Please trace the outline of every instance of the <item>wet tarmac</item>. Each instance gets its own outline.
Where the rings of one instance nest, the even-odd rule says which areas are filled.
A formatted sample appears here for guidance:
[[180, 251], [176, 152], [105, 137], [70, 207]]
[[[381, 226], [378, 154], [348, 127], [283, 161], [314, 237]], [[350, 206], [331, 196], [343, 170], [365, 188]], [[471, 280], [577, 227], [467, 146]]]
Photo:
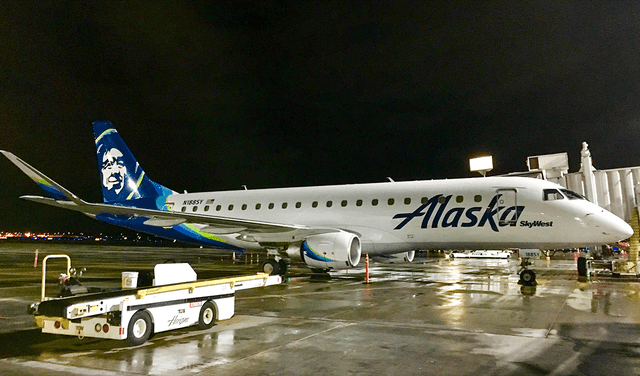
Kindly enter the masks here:
[[[303, 267], [293, 267], [291, 277], [282, 285], [236, 292], [236, 317], [203, 331], [193, 328], [160, 333], [142, 346], [130, 347], [124, 342], [41, 334], [26, 311], [27, 305], [39, 300], [41, 268], [33, 268], [33, 252], [39, 247], [40, 256], [55, 253], [70, 253], [75, 266], [86, 266], [87, 272], [82, 280], [88, 285], [119, 286], [121, 271], [142, 269], [170, 259], [191, 263], [202, 279], [215, 276], [252, 274], [257, 268], [257, 255], [239, 255], [234, 263], [228, 255], [199, 249], [150, 248], [0, 244], [0, 375], [52, 375], [71, 374], [94, 375], [292, 375], [311, 374], [336, 375], [639, 375], [640, 368], [640, 283], [632, 281], [616, 281], [609, 278], [580, 282], [573, 262], [568, 260], [534, 261], [539, 283], [534, 288], [518, 285], [517, 261], [428, 258], [417, 259], [411, 264], [371, 264], [371, 284], [364, 284], [364, 269], [331, 273], [329, 278], [312, 276]], [[55, 293], [55, 275], [52, 271], [48, 295]]]

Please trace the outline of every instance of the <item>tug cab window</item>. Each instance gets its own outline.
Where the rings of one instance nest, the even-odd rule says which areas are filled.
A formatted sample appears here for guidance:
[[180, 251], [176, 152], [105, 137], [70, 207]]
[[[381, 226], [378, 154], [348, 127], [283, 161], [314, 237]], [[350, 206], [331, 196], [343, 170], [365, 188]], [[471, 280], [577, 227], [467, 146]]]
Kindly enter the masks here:
[[562, 193], [570, 200], [580, 199], [581, 200], [585, 200], [587, 199], [583, 196], [575, 192], [571, 191], [567, 189], [561, 189]]
[[561, 192], [556, 189], [544, 189], [544, 197], [543, 195], [544, 201], [562, 200], [564, 197]]

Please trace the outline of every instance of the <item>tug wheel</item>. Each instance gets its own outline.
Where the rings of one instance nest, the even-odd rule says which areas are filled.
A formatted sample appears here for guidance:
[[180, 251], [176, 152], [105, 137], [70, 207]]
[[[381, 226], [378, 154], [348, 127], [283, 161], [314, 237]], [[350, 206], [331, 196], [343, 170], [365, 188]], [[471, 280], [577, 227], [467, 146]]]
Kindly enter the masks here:
[[129, 323], [127, 331], [127, 341], [129, 345], [133, 346], [137, 346], [142, 344], [148, 340], [151, 334], [152, 330], [152, 322], [151, 317], [147, 311], [141, 310], [136, 312], [132, 317]]
[[214, 304], [210, 301], [206, 301], [203, 305], [200, 311], [198, 323], [198, 327], [202, 330], [211, 328], [215, 323], [215, 312], [216, 312]]

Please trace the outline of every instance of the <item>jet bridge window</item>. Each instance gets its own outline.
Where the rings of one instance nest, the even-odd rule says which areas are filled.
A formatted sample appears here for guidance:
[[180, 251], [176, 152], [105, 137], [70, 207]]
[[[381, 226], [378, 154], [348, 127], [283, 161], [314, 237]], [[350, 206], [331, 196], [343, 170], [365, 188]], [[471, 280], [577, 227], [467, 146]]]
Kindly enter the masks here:
[[572, 200], [576, 199], [585, 200], [587, 199], [583, 196], [575, 192], [571, 191], [567, 189], [561, 189], [561, 191], [568, 199]]
[[564, 199], [564, 196], [556, 189], [544, 189], [543, 193], [544, 193], [543, 199], [546, 201], [560, 200]]

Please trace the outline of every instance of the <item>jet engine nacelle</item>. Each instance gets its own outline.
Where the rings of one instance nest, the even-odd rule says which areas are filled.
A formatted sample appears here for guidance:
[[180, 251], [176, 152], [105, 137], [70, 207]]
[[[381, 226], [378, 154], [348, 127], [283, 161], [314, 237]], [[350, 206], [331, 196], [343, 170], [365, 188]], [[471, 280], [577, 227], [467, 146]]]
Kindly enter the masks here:
[[373, 255], [372, 260], [376, 262], [387, 263], [403, 263], [407, 262], [409, 263], [413, 261], [415, 255], [415, 251], [409, 251], [405, 252], [393, 254], [389, 254], [374, 256]]
[[341, 231], [339, 232], [308, 236], [300, 245], [290, 245], [287, 251], [288, 256], [293, 259], [300, 260], [306, 263], [310, 268], [327, 269], [347, 269], [355, 267], [359, 262], [361, 255], [361, 243], [359, 237], [351, 233]]

